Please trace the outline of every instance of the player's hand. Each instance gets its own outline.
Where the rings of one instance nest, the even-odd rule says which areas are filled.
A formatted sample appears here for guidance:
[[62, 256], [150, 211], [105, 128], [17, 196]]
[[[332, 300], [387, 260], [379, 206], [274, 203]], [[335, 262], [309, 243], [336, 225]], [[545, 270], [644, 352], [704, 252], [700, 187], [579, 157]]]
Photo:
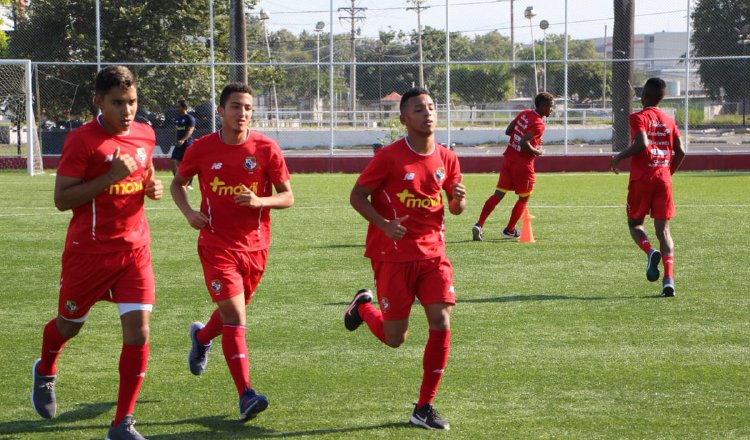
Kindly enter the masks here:
[[610, 170], [616, 174], [619, 174], [619, 170], [617, 169], [617, 165], [619, 162], [618, 156], [616, 155], [612, 157], [610, 164]]
[[189, 224], [192, 228], [199, 230], [208, 225], [209, 221], [208, 217], [202, 212], [193, 210], [186, 217]]
[[146, 168], [144, 175], [144, 184], [145, 192], [146, 196], [153, 200], [158, 200], [162, 197], [163, 193], [163, 185], [161, 181], [162, 180], [154, 179], [154, 170], [153, 166], [148, 167], [150, 168]]
[[408, 229], [401, 224], [402, 223], [409, 218], [408, 214], [404, 216], [387, 222], [383, 229], [387, 236], [393, 240], [398, 240], [404, 237]]
[[265, 207], [260, 197], [243, 184], [241, 193], [234, 196], [234, 199], [237, 204], [241, 206], [246, 206], [252, 208], [259, 209]]
[[460, 202], [465, 199], [466, 195], [466, 191], [465, 187], [462, 183], [462, 179], [463, 177], [461, 174], [458, 182], [453, 184], [452, 186], [453, 192], [453, 198], [459, 202]]
[[176, 142], [176, 146], [179, 147], [181, 147], [184, 143], [184, 141], [182, 140], [177, 140]]
[[538, 145], [540, 146], [536, 149], [536, 156], [542, 156], [544, 153], [544, 147], [543, 149], [542, 145]]
[[119, 145], [113, 154], [112, 163], [108, 172], [108, 173], [115, 183], [116, 182], [132, 174], [138, 167], [134, 158], [128, 154], [121, 155]]

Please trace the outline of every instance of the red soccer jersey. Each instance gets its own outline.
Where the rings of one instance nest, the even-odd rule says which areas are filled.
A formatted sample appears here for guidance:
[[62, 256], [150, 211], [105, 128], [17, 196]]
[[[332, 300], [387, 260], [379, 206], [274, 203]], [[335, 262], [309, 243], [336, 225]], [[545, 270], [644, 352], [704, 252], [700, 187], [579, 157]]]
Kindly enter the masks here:
[[432, 153], [425, 155], [417, 153], [410, 148], [405, 139], [401, 139], [377, 152], [357, 181], [359, 185], [373, 190], [370, 197], [372, 204], [376, 211], [386, 219], [391, 220], [409, 215], [402, 225], [407, 229], [406, 234], [402, 239], [395, 241], [391, 239], [379, 228], [372, 224], [368, 226], [365, 255], [373, 260], [396, 262], [426, 259], [445, 255], [443, 189], [452, 196], [452, 185], [460, 180], [460, 166], [455, 153], [437, 143]]
[[234, 196], [240, 193], [243, 184], [260, 197], [272, 196], [273, 184], [287, 182], [290, 177], [280, 148], [275, 141], [257, 132], [251, 130], [246, 141], [238, 145], [227, 144], [222, 141], [219, 132], [212, 133], [197, 140], [186, 152], [184, 159], [179, 168], [179, 173], [188, 178], [198, 174], [202, 199], [201, 210], [209, 219], [209, 224], [200, 231], [198, 242], [199, 246], [245, 251], [255, 251], [268, 248], [270, 244], [270, 213], [268, 208], [256, 209], [238, 205], [234, 200]]
[[155, 133], [147, 124], [132, 122], [128, 135], [112, 135], [105, 130], [97, 120], [93, 120], [68, 134], [65, 140], [57, 174], [66, 177], [80, 178], [84, 181], [90, 181], [110, 170], [113, 152], [119, 146], [121, 155], [128, 154], [134, 158], [138, 167], [131, 175], [111, 185], [89, 202], [73, 209], [73, 216], [69, 224], [65, 248], [70, 251], [85, 253], [106, 253], [134, 249], [150, 243], [150, 233], [144, 210], [144, 170], [151, 163], [155, 142]]
[[632, 157], [630, 169], [630, 180], [633, 181], [645, 178], [649, 179], [654, 178], [667, 182], [671, 182], [670, 164], [675, 141], [680, 135], [674, 120], [657, 107], [649, 107], [630, 115], [629, 120], [631, 131], [631, 143], [637, 133], [641, 131], [645, 132], [647, 136], [647, 146], [643, 151]]
[[533, 136], [529, 142], [535, 149], [542, 143], [542, 139], [545, 128], [545, 124], [542, 117], [536, 111], [528, 109], [520, 112], [514, 120], [515, 124], [514, 129], [510, 136], [510, 141], [504, 153], [505, 158], [516, 162], [520, 162], [528, 164], [533, 164], [535, 157], [534, 155], [521, 149], [520, 143], [524, 136], [529, 133]]

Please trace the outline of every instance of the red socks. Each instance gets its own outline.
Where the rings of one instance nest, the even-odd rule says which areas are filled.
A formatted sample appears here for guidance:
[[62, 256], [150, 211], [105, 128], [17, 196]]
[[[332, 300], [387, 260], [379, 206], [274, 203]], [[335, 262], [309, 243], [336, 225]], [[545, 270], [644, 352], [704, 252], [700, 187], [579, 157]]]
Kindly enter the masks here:
[[478, 222], [479, 226], [483, 227], [486, 220], [493, 211], [498, 204], [500, 203], [501, 199], [499, 198], [493, 193], [486, 201], [482, 209]]
[[515, 229], [516, 224], [526, 210], [528, 204], [528, 200], [519, 200], [515, 204], [512, 210], [511, 215], [507, 227], [507, 229], [511, 231]]
[[114, 421], [112, 426], [117, 426], [126, 415], [133, 414], [134, 408], [141, 385], [145, 376], [149, 353], [149, 343], [141, 346], [123, 344], [119, 364], [120, 381], [118, 394], [117, 409]]
[[46, 324], [43, 331], [43, 335], [41, 355], [41, 360], [37, 367], [38, 374], [45, 376], [56, 375], [56, 362], [67, 340], [60, 333], [56, 326], [56, 318], [54, 318]]
[[637, 243], [640, 248], [648, 255], [653, 249], [653, 248], [648, 239], [648, 237], [644, 236], [644, 237], [640, 239]]
[[213, 339], [222, 334], [223, 330], [223, 321], [221, 317], [220, 310], [217, 308], [213, 313], [209, 320], [204, 327], [196, 333], [196, 338], [199, 343], [206, 345], [212, 341]]
[[430, 329], [428, 338], [424, 352], [423, 363], [423, 376], [417, 408], [421, 407], [432, 402], [436, 394], [441, 379], [448, 360], [450, 348], [450, 330], [436, 330]]
[[378, 338], [381, 342], [385, 343], [385, 338], [382, 313], [371, 303], [366, 303], [359, 305], [358, 310], [359, 315], [367, 325], [374, 336]]
[[251, 387], [249, 377], [249, 360], [246, 339], [245, 340], [246, 329], [244, 325], [233, 324], [235, 325], [224, 324], [222, 331], [222, 350], [231, 375], [234, 381], [239, 395], [241, 396], [246, 389]]
[[663, 262], [664, 272], [663, 279], [670, 279], [674, 281], [674, 256], [664, 256], [662, 262]]

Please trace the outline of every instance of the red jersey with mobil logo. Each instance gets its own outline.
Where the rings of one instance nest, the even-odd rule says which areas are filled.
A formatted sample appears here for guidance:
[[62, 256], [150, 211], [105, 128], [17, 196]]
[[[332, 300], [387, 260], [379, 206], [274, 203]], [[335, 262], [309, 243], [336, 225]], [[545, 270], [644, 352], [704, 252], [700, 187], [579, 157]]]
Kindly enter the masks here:
[[275, 141], [257, 132], [250, 131], [245, 142], [237, 145], [227, 144], [222, 141], [219, 132], [212, 133], [199, 139], [187, 150], [178, 172], [187, 178], [198, 174], [202, 199], [200, 210], [209, 218], [209, 224], [200, 230], [198, 241], [199, 246], [242, 251], [253, 251], [265, 249], [270, 246], [270, 208], [257, 209], [238, 205], [234, 200], [234, 196], [242, 191], [242, 184], [262, 198], [273, 195], [273, 184], [287, 182], [290, 178], [280, 147]]
[[406, 235], [400, 240], [393, 241], [379, 228], [371, 224], [368, 227], [365, 256], [378, 261], [400, 262], [426, 259], [444, 255], [445, 251], [443, 189], [452, 196], [452, 185], [460, 181], [460, 165], [454, 152], [436, 143], [433, 153], [424, 155], [413, 151], [404, 138], [378, 151], [357, 180], [358, 184], [374, 191], [370, 195], [371, 202], [376, 211], [386, 219], [391, 220], [409, 215], [402, 224], [406, 229]]
[[134, 158], [138, 168], [129, 176], [107, 187], [91, 201], [73, 209], [73, 215], [68, 228], [65, 249], [73, 252], [90, 253], [107, 253], [138, 248], [150, 243], [150, 233], [144, 210], [144, 184], [143, 179], [145, 168], [151, 164], [153, 151], [155, 146], [155, 135], [150, 126], [133, 121], [127, 135], [114, 135], [107, 132], [96, 119], [67, 134], [57, 172], [61, 176], [79, 178], [83, 181], [90, 181], [109, 171], [114, 152], [119, 146], [121, 155], [128, 154]]
[[523, 150], [520, 145], [521, 141], [528, 132], [533, 136], [528, 143], [536, 149], [542, 143], [542, 139], [545, 128], [545, 124], [542, 117], [536, 111], [528, 109], [519, 113], [514, 120], [515, 124], [513, 132], [511, 133], [509, 143], [504, 153], [504, 157], [509, 160], [516, 162], [520, 162], [531, 165], [534, 161], [535, 155]]
[[655, 178], [667, 182], [671, 182], [670, 166], [675, 140], [681, 135], [673, 119], [657, 107], [648, 107], [629, 116], [629, 122], [631, 130], [631, 143], [637, 133], [641, 131], [645, 132], [647, 136], [647, 148], [632, 157], [630, 169], [630, 181]]

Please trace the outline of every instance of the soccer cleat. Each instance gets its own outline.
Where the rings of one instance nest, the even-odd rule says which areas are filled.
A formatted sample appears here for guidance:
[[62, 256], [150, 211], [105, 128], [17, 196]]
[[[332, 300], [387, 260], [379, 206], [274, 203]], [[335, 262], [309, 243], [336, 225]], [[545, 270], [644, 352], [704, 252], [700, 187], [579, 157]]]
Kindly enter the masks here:
[[415, 408], [409, 422], [411, 425], [420, 427], [431, 430], [449, 430], [450, 428], [448, 421], [442, 419], [438, 412], [433, 408], [431, 404], [427, 404], [419, 408]]
[[478, 223], [473, 226], [472, 231], [473, 241], [483, 241], [483, 228]]
[[134, 427], [135, 423], [136, 423], [132, 415], [126, 415], [118, 426], [110, 426], [106, 439], [107, 440], [146, 440]]
[[31, 394], [31, 402], [36, 412], [43, 418], [51, 418], [55, 416], [57, 408], [55, 391], [56, 379], [56, 375], [46, 376], [38, 374], [37, 367], [42, 359], [37, 359], [33, 365], [32, 372], [33, 386]]
[[501, 232], [501, 236], [506, 239], [516, 239], [520, 237], [520, 232], [516, 229], [510, 230], [506, 228]]
[[248, 388], [243, 393], [239, 401], [240, 417], [240, 421], [244, 421], [252, 419], [267, 408], [270, 403], [265, 395], [256, 394], [252, 388]]
[[654, 249], [648, 255], [648, 261], [646, 273], [647, 280], [652, 282], [658, 280], [660, 276], [658, 265], [661, 260], [661, 253]]
[[355, 295], [352, 301], [347, 308], [344, 315], [344, 324], [346, 329], [350, 331], [354, 331], [364, 322], [358, 312], [359, 305], [372, 302], [373, 298], [372, 292], [368, 289], [360, 289]]
[[673, 280], [667, 278], [667, 279], [664, 280], [663, 285], [663, 289], [661, 295], [663, 297], [674, 297], [675, 295], [675, 288]]
[[205, 345], [198, 342], [196, 335], [200, 329], [204, 328], [204, 324], [197, 322], [193, 322], [190, 327], [190, 335], [192, 346], [188, 358], [188, 363], [191, 373], [197, 376], [202, 374], [205, 371], [207, 363], [207, 357], [212, 345], [212, 341]]

